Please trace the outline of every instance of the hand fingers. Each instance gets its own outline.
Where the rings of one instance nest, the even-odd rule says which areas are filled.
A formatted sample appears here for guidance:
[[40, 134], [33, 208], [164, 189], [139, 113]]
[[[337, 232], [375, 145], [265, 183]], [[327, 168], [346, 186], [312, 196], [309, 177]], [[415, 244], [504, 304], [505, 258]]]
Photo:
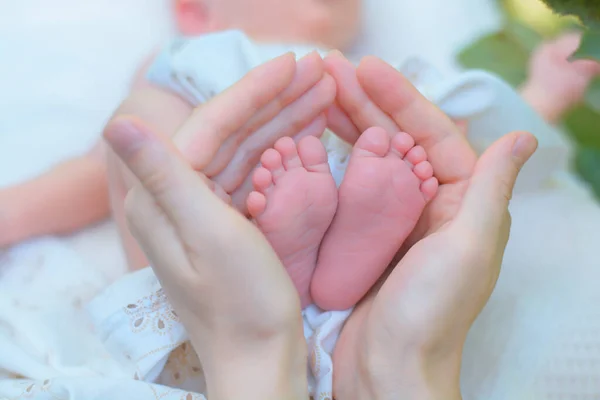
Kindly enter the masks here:
[[179, 130], [173, 139], [176, 145], [195, 170], [203, 170], [211, 161], [224, 141], [243, 126], [261, 109], [267, 105], [289, 86], [293, 79], [296, 71], [296, 63], [294, 55], [289, 53], [260, 66], [251, 71], [237, 83], [205, 104], [197, 108], [190, 117]]
[[414, 138], [416, 143], [424, 147], [437, 177], [441, 184], [464, 180], [469, 178], [476, 160], [476, 156], [465, 137], [451, 120], [444, 113], [417, 91], [415, 87], [401, 74], [386, 63], [374, 57], [365, 57], [357, 69], [358, 80], [368, 96], [383, 111], [390, 116], [402, 131], [406, 131]]
[[231, 205], [231, 196], [219, 185], [202, 173], [196, 173], [199, 177], [208, 188], [220, 199], [227, 204]]
[[[229, 137], [223, 142], [217, 153], [207, 167], [202, 170], [209, 176], [213, 176], [219, 173], [226, 167], [241, 144], [248, 138], [252, 136], [249, 140], [256, 141], [254, 133], [280, 113], [285, 108], [297, 100], [305, 93], [320, 82], [323, 77], [324, 69], [323, 61], [318, 53], [314, 52], [304, 57], [298, 61], [295, 74], [293, 79], [285, 89], [248, 119], [237, 131], [231, 133]], [[264, 82], [268, 86], [272, 84]], [[230, 104], [229, 108], [231, 111], [232, 107]]]
[[307, 125], [296, 134], [293, 138], [297, 144], [302, 138], [309, 136], [314, 136], [320, 139], [327, 127], [327, 120], [326, 116], [323, 112], [315, 118], [312, 122]]
[[356, 69], [340, 52], [335, 51], [330, 53], [325, 60], [326, 69], [328, 73], [332, 75], [336, 81], [338, 87], [337, 96], [337, 101], [341, 108], [350, 118], [354, 124], [361, 132], [371, 127], [375, 126], [384, 128], [387, 132], [396, 132], [399, 130], [397, 124], [370, 99], [361, 86], [357, 78]]
[[[224, 357], [214, 357], [214, 343], [227, 343], [228, 349], [233, 344], [231, 354], [238, 356], [249, 349], [255, 349], [257, 345], [296, 344], [298, 338], [302, 339], [301, 324], [297, 324], [299, 301], [288, 275], [265, 238], [255, 226], [228, 207], [213, 194], [168, 140], [152, 132], [135, 120], [125, 118], [115, 121], [106, 129], [105, 138], [115, 152], [140, 181], [132, 194], [141, 194], [139, 198], [131, 197], [127, 206], [134, 230], [175, 309], [194, 340], [194, 344], [209, 364], [207, 371], [230, 373], [231, 363], [218, 364]], [[282, 353], [294, 358], [290, 363], [301, 366], [303, 353]], [[271, 355], [282, 351], [278, 348]], [[230, 251], [233, 243], [236, 251]]]
[[[333, 100], [335, 96], [335, 83], [331, 77], [326, 75], [321, 81], [299, 99], [282, 110], [278, 115], [255, 132], [240, 147], [224, 170], [218, 175], [213, 177], [226, 191], [230, 193], [241, 184], [252, 168], [259, 160], [262, 153], [268, 148], [273, 146], [277, 139], [287, 136], [293, 137], [307, 127], [311, 129], [319, 129], [323, 127], [312, 123], [319, 115], [323, 113]], [[316, 133], [321, 134], [322, 130]]]
[[[246, 201], [249, 194], [252, 190], [254, 190], [252, 182], [252, 174], [257, 165], [255, 165], [247, 174], [245, 179], [241, 185], [236, 189], [235, 189], [231, 195], [231, 205], [246, 216], [248, 215], [247, 210]], [[324, 115], [320, 115], [315, 120], [302, 130], [293, 138], [296, 143], [304, 137], [311, 136], [320, 137], [323, 133], [326, 127], [326, 119]]]
[[586, 78], [592, 79], [598, 75], [600, 75], [600, 63], [596, 61], [588, 60], [576, 60], [578, 61], [573, 61], [573, 65], [578, 72]]
[[242, 183], [231, 195], [231, 205], [243, 215], [248, 217], [249, 215], [247, 208], [247, 199], [249, 194], [254, 190], [254, 186], [252, 182], [253, 171], [259, 166], [255, 165], [252, 169], [251, 173], [248, 174], [245, 179]]
[[[128, 167], [132, 179], [131, 186], [125, 201], [125, 212], [129, 229], [149, 260], [151, 260], [156, 273], [161, 282], [167, 281], [176, 282], [186, 278], [191, 272], [189, 260], [178, 233], [176, 224], [173, 223], [173, 215], [166, 211], [171, 210], [180, 211], [183, 204], [180, 199], [170, 197], [173, 193], [171, 188], [176, 187], [176, 182], [168, 182], [168, 175], [158, 171], [169, 171], [169, 164], [160, 150], [164, 143], [137, 121], [127, 118], [121, 118], [113, 121], [105, 130], [104, 137], [124, 165]], [[186, 218], [182, 215], [174, 215], [177, 219]], [[173, 205], [165, 210], [164, 206], [169, 204]], [[196, 175], [188, 168], [191, 176]], [[152, 193], [144, 187], [145, 183]]]
[[455, 123], [457, 127], [462, 134], [466, 136], [468, 133], [468, 127], [469, 129], [468, 121], [466, 120], [458, 120], [460, 121], [455, 121]]
[[175, 281], [182, 280], [189, 276], [190, 266], [185, 250], [181, 245], [177, 231], [168, 217], [147, 190], [140, 184], [136, 184], [129, 191], [125, 199], [124, 209], [129, 230], [144, 253], [145, 257], [151, 261], [157, 276], [162, 283], [166, 280]]
[[528, 133], [516, 132], [503, 137], [496, 142], [482, 155], [477, 163], [462, 204], [454, 223], [458, 224], [471, 232], [477, 237], [494, 235], [501, 230], [508, 216], [508, 206], [511, 198], [514, 185], [520, 170], [537, 148], [537, 142], [534, 136]]
[[343, 140], [351, 144], [355, 143], [361, 133], [352, 120], [342, 109], [338, 104], [335, 103], [326, 110], [328, 128]]
[[227, 207], [202, 181], [197, 174], [184, 160], [169, 140], [150, 130], [140, 122], [130, 118], [118, 118], [107, 127], [104, 136], [111, 147], [134, 175], [175, 227], [183, 233], [183, 237], [191, 237], [196, 233], [198, 221], [205, 223], [209, 226], [221, 226], [223, 221], [218, 221], [216, 210], [222, 209]]
[[[554, 42], [550, 44], [556, 46], [559, 53], [562, 58], [567, 59], [571, 57], [580, 46], [582, 38], [582, 34], [579, 32], [570, 32], [563, 35]], [[600, 62], [592, 60], [576, 60], [571, 62], [574, 67], [580, 74], [589, 79], [591, 79], [600, 74]]]
[[552, 41], [546, 43], [545, 46], [549, 46], [554, 49], [554, 54], [557, 54], [560, 58], [565, 59], [569, 58], [578, 48], [580, 46], [582, 38], [582, 34], [579, 32], [569, 32], [559, 36], [558, 38]]

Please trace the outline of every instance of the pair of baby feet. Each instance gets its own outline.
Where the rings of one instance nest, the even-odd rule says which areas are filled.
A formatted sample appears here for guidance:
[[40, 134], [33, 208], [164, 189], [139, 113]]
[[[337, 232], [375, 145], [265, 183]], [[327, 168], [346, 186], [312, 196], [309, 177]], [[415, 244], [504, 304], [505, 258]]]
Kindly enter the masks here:
[[262, 155], [260, 167], [254, 172], [253, 181], [255, 189], [247, 199], [248, 211], [281, 260], [299, 292], [303, 308], [314, 302], [324, 310], [338, 310], [350, 308], [362, 298], [383, 273], [404, 241], [414, 228], [426, 204], [436, 194], [438, 183], [423, 148], [415, 145], [413, 138], [407, 133], [397, 133], [391, 136], [381, 128], [370, 128], [361, 135], [353, 148], [344, 178], [338, 190], [330, 170], [327, 152], [320, 140], [314, 137], [306, 137], [297, 144], [290, 138], [282, 138]]

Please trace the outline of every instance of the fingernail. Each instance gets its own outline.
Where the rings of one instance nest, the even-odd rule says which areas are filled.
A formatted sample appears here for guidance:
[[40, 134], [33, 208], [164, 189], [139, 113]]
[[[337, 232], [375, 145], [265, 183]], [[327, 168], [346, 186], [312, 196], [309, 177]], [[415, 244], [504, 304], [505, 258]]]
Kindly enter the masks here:
[[321, 55], [315, 50], [316, 51], [312, 51], [303, 56], [300, 60], [302, 60], [309, 59], [309, 58], [317, 56], [317, 57], [321, 58]]
[[332, 50], [327, 53], [327, 57], [332, 57], [345, 58], [343, 54], [338, 50]]
[[518, 161], [521, 165], [525, 164], [535, 151], [538, 143], [536, 138], [532, 135], [528, 133], [521, 133], [515, 141], [513, 145], [512, 152], [513, 155]]
[[137, 151], [146, 141], [147, 137], [144, 133], [133, 121], [127, 120], [115, 121], [111, 126], [109, 126], [104, 135], [105, 138], [113, 150], [122, 158], [126, 158]]

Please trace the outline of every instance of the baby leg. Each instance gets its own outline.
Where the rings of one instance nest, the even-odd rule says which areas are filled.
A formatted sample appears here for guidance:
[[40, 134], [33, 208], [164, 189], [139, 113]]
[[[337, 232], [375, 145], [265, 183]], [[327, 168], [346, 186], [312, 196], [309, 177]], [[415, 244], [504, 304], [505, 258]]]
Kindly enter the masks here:
[[392, 137], [381, 128], [370, 128], [361, 135], [354, 147], [344, 179], [340, 187], [337, 212], [320, 248], [318, 263], [311, 286], [311, 293], [317, 305], [324, 309], [347, 309], [359, 301], [383, 273], [406, 238], [414, 228], [427, 202], [435, 195], [438, 185], [423, 148], [415, 145], [411, 136], [405, 133], [398, 133]]
[[282, 138], [275, 144], [275, 148], [267, 150], [263, 155], [261, 161], [262, 167], [256, 170], [253, 179], [256, 190], [249, 195], [247, 202], [248, 211], [255, 219], [258, 226], [265, 235], [286, 268], [300, 295], [303, 308], [311, 303], [309, 288], [316, 262], [320, 243], [333, 218], [337, 205], [337, 189], [327, 161], [327, 154], [319, 139], [312, 137], [307, 137], [299, 141], [297, 146], [292, 138]]

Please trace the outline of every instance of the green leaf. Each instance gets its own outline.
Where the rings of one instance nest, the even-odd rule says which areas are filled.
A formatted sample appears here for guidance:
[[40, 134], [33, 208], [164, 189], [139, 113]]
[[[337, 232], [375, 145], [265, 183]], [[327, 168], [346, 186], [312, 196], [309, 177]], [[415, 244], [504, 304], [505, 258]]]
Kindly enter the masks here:
[[460, 52], [457, 59], [464, 67], [472, 69], [483, 69], [495, 73], [514, 86], [518, 86], [525, 81], [531, 52], [543, 41], [543, 37], [529, 26], [509, 18], [501, 31], [485, 36]]
[[594, 148], [600, 150], [600, 114], [588, 106], [583, 105], [573, 109], [564, 119], [564, 124], [567, 129], [569, 134], [580, 146]]
[[580, 148], [577, 153], [575, 161], [575, 167], [580, 176], [590, 184], [596, 195], [600, 200], [600, 149], [588, 148]]
[[591, 25], [600, 23], [600, 3], [596, 0], [543, 0], [547, 5], [561, 15], [574, 15], [578, 17], [587, 25]]
[[585, 102], [589, 107], [598, 112], [600, 112], [600, 78], [596, 78], [591, 84], [586, 93]]
[[529, 57], [529, 52], [512, 34], [505, 30], [501, 32], [485, 36], [460, 52], [458, 56], [458, 60], [465, 68], [472, 69], [483, 69], [495, 73], [514, 86], [518, 86], [524, 82], [527, 76], [527, 68]]
[[506, 23], [504, 30], [506, 34], [512, 38], [518, 45], [526, 50], [530, 53], [534, 51], [542, 42], [544, 39], [540, 34], [530, 27], [522, 23], [509, 19]]
[[571, 58], [574, 59], [590, 59], [600, 61], [600, 31], [593, 31], [589, 30], [584, 33], [581, 44], [579, 48]]

